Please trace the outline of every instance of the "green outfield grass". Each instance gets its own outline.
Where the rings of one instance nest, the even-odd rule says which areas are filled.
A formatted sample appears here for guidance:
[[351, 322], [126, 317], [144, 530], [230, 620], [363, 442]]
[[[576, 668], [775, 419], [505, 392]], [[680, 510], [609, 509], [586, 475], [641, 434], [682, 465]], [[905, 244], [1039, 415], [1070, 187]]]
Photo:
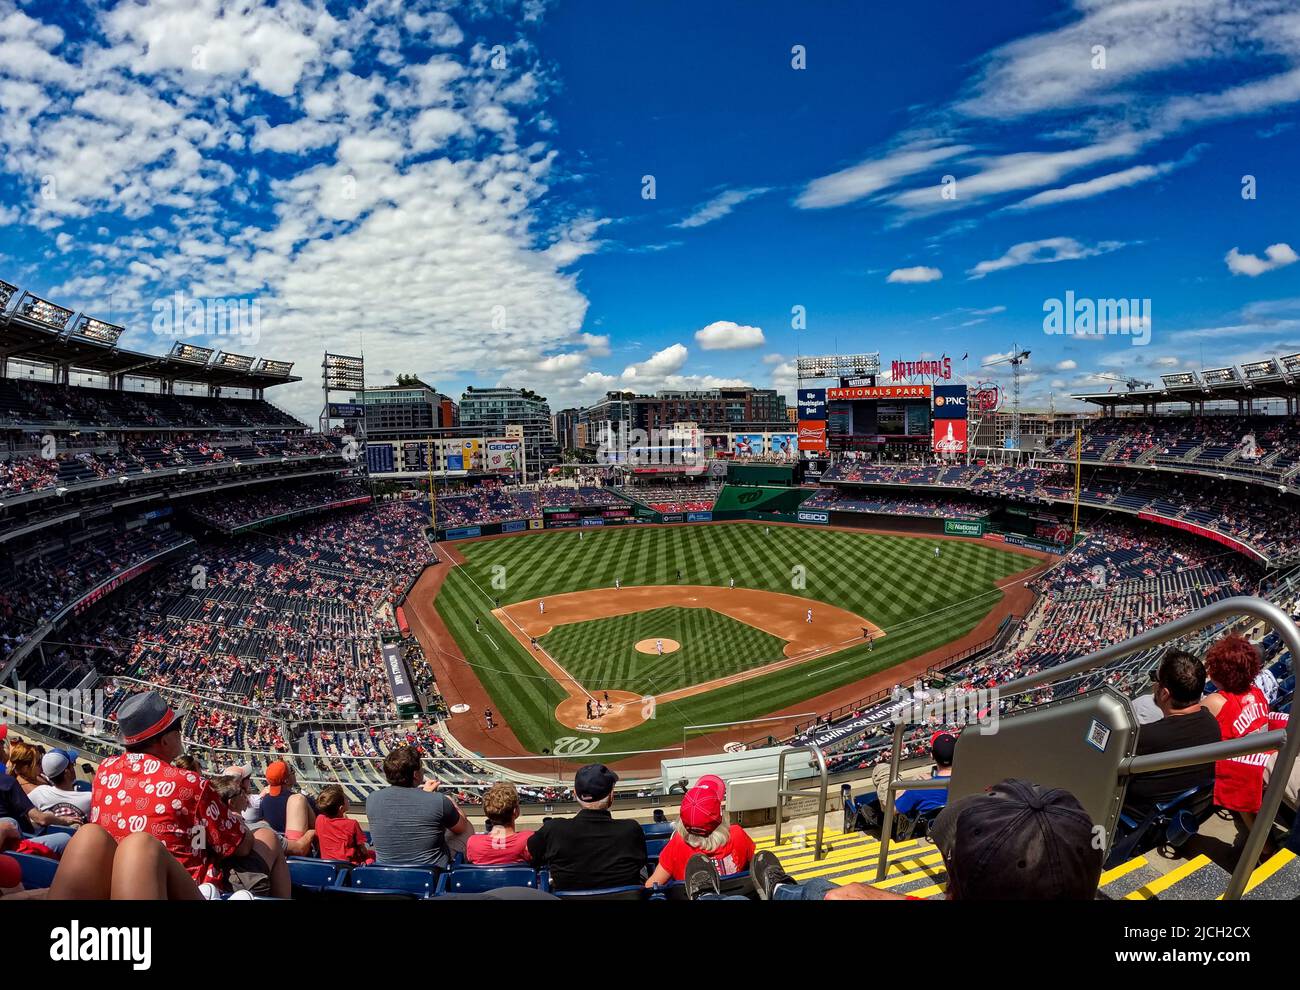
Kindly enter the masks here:
[[[559, 626], [538, 641], [579, 683], [591, 691], [620, 689], [646, 695], [663, 693], [783, 659], [785, 641], [720, 613], [701, 608], [671, 607]], [[658, 638], [675, 639], [682, 648], [664, 656], [642, 654], [634, 648], [638, 641]]]
[[[503, 605], [553, 594], [613, 586], [616, 577], [626, 585], [670, 585], [680, 583], [725, 585], [733, 577], [737, 586], [794, 594], [848, 609], [882, 626], [888, 635], [870, 652], [864, 644], [742, 683], [657, 707], [654, 720], [620, 733], [603, 733], [596, 753], [680, 746], [685, 726], [760, 717], [860, 679], [955, 640], [970, 631], [1002, 598], [993, 583], [1036, 564], [1030, 556], [984, 543], [776, 526], [766, 535], [762, 525], [736, 523], [669, 527], [632, 527], [592, 531], [552, 531], [457, 545], [468, 563], [451, 571], [438, 597], [437, 609], [500, 712], [526, 746], [535, 753], [576, 732], [554, 720], [554, 708], [566, 694], [489, 613], [497, 597]], [[620, 647], [616, 643], [605, 663], [616, 665]], [[474, 631], [474, 618], [483, 619], [483, 632]], [[572, 625], [576, 637], [580, 627], [613, 620]]]

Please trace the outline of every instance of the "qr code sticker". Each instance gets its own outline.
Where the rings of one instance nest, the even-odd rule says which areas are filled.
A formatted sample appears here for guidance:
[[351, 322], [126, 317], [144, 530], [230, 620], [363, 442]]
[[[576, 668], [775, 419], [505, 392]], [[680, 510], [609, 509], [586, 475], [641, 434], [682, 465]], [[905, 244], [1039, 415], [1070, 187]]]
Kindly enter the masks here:
[[1086, 742], [1101, 752], [1105, 752], [1112, 730], [1095, 719], [1091, 721], [1086, 737]]

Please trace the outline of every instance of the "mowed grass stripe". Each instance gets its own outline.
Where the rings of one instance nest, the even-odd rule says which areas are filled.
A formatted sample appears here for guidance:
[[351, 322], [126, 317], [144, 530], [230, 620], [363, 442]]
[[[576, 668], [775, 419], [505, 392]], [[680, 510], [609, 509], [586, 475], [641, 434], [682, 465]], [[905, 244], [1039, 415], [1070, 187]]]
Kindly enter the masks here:
[[[659, 708], [655, 721], [601, 740], [606, 749], [651, 748], [680, 742], [683, 725], [755, 717], [858, 680], [964, 635], [999, 601], [992, 582], [1033, 565], [1032, 559], [996, 546], [943, 540], [941, 558], [933, 557], [934, 539], [773, 526], [769, 536], [756, 524], [600, 529], [547, 533], [462, 545], [466, 574], [506, 603], [570, 591], [611, 586], [616, 575], [626, 584], [675, 584], [678, 565], [689, 583], [707, 575], [722, 587], [733, 573], [738, 586], [795, 594], [855, 611], [891, 631], [871, 652], [858, 646], [793, 668]], [[572, 731], [555, 723], [552, 711], [564, 693], [511, 637], [497, 637], [501, 652], [493, 652], [473, 629], [473, 617], [486, 615], [489, 605], [470, 584], [451, 575], [439, 598], [439, 610], [488, 690], [524, 744], [537, 751]], [[507, 590], [498, 592], [489, 587], [494, 563], [507, 567]], [[808, 588], [791, 588], [790, 567], [806, 561]], [[617, 676], [636, 677], [627, 657]]]

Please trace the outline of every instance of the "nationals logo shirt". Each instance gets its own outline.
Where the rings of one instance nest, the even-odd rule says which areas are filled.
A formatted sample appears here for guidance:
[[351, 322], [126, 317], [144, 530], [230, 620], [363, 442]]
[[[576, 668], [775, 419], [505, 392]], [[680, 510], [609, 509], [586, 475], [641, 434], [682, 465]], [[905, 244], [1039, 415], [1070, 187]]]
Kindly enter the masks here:
[[146, 832], [160, 840], [197, 882], [218, 882], [220, 872], [212, 868], [216, 862], [232, 855], [243, 840], [245, 829], [241, 818], [226, 805], [207, 781], [198, 774], [172, 766], [150, 755], [129, 753], [101, 762], [94, 780], [90, 821], [103, 827], [117, 840], [135, 832]]

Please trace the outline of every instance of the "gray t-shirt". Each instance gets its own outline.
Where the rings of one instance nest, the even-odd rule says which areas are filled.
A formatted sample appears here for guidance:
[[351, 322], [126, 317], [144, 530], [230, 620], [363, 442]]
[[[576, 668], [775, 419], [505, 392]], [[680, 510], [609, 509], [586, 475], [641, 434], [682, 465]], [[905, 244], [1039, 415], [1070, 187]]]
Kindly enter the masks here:
[[450, 856], [445, 833], [459, 823], [461, 816], [451, 800], [438, 792], [426, 792], [419, 788], [391, 786], [371, 793], [367, 798], [366, 809], [372, 842], [379, 864], [450, 866]]

